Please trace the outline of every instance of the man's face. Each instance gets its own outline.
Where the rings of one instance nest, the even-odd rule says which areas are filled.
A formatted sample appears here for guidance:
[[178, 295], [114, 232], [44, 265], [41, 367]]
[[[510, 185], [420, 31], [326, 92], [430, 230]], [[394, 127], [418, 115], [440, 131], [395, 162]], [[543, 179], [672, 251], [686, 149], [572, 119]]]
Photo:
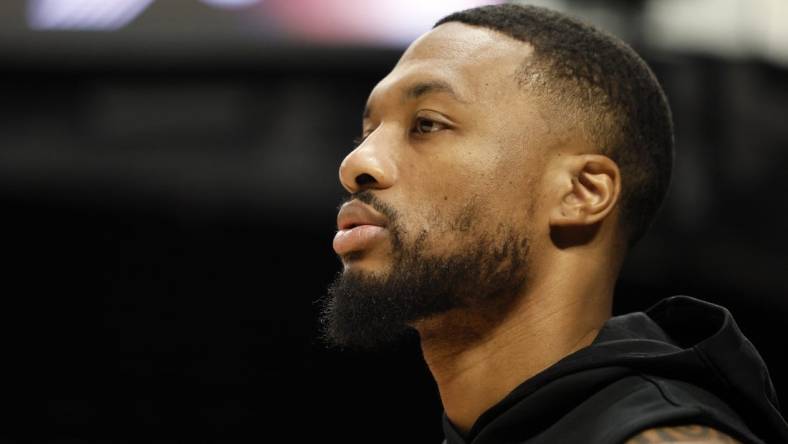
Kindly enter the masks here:
[[363, 119], [363, 142], [343, 160], [339, 170], [341, 183], [352, 194], [339, 213], [334, 249], [343, 261], [343, 270], [329, 289], [324, 307], [323, 320], [327, 339], [337, 345], [371, 347], [390, 341], [413, 325], [451, 313], [472, 312], [494, 320], [523, 288], [532, 258], [533, 240], [547, 224], [537, 201], [550, 131], [527, 93], [517, 83], [515, 73], [531, 50], [527, 44], [483, 28], [447, 22], [421, 37], [409, 47], [393, 70], [371, 91]]

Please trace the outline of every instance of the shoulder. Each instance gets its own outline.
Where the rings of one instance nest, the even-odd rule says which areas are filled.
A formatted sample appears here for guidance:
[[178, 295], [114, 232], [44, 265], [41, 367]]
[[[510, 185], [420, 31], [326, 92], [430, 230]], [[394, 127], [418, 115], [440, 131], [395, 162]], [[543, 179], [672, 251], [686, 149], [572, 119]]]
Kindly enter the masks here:
[[724, 444], [741, 444], [739, 441], [724, 433], [714, 428], [702, 425], [686, 425], [682, 426], [662, 427], [653, 428], [643, 431], [626, 441], [626, 444], [648, 444], [669, 443]]

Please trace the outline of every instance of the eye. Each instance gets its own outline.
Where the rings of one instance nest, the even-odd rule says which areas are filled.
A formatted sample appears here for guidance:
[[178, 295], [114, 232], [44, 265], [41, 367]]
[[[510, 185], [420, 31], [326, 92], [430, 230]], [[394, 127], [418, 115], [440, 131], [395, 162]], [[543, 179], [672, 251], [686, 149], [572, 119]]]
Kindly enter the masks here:
[[420, 134], [424, 134], [428, 133], [435, 132], [445, 127], [445, 125], [430, 119], [422, 117], [417, 117], [414, 124], [414, 131]]

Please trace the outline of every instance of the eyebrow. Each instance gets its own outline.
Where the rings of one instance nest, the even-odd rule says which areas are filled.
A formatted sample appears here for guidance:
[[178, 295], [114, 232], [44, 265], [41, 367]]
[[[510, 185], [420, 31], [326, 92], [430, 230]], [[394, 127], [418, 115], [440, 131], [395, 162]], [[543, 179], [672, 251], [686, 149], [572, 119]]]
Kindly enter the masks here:
[[[402, 93], [403, 99], [414, 100], [429, 94], [443, 93], [448, 95], [454, 100], [461, 103], [467, 104], [469, 102], [460, 96], [448, 82], [441, 80], [430, 80], [416, 83], [410, 86]], [[366, 106], [362, 115], [363, 120], [370, 117], [371, 113], [371, 107]]]

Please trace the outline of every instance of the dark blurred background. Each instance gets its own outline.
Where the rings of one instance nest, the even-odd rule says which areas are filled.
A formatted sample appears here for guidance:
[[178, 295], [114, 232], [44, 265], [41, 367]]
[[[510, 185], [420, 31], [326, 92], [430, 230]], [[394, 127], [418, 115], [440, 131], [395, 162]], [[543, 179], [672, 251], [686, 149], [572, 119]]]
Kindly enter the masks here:
[[[336, 170], [360, 129], [360, 113], [370, 89], [389, 71], [406, 45], [446, 13], [483, 3], [478, 1], [354, 0], [13, 0], [0, 3], [0, 63], [6, 80], [0, 83], [0, 244], [4, 259], [0, 304], [3, 437], [51, 439], [125, 439], [267, 441], [281, 434], [290, 441], [440, 443], [440, 400], [414, 340], [382, 354], [327, 351], [317, 338], [317, 302], [340, 266], [331, 248], [337, 204], [343, 196]], [[788, 404], [788, 358], [785, 350], [788, 226], [784, 172], [788, 166], [788, 3], [778, 0], [554, 1], [535, 1], [585, 18], [625, 38], [651, 63], [672, 102], [677, 130], [677, 162], [670, 196], [653, 229], [630, 256], [617, 290], [616, 313], [639, 310], [670, 294], [687, 294], [726, 305], [764, 356], [783, 402]]]

